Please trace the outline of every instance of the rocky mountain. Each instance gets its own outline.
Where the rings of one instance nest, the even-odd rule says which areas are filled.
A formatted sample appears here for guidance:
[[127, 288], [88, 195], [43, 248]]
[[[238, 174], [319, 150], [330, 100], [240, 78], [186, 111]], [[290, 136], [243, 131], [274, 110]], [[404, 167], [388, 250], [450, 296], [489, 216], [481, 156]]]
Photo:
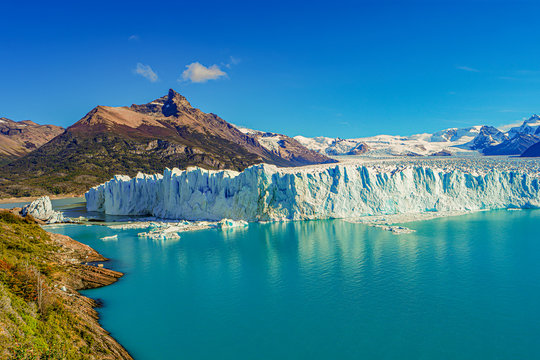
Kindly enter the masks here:
[[511, 128], [508, 132], [509, 139], [519, 134], [532, 135], [536, 133], [540, 130], [540, 116], [534, 113], [530, 118], [524, 121], [521, 126]]
[[13, 159], [24, 155], [38, 148], [55, 137], [61, 134], [65, 130], [61, 127], [52, 125], [40, 125], [28, 120], [18, 122], [2, 117], [0, 119], [0, 158], [4, 158]]
[[508, 140], [509, 140], [509, 136], [498, 129], [492, 126], [482, 126], [478, 133], [472, 141], [463, 146], [473, 150], [478, 150], [483, 151], [488, 148], [496, 146]]
[[535, 114], [526, 120], [519, 126], [511, 128], [507, 133], [503, 134], [499, 132], [496, 136], [499, 136], [493, 144], [482, 149], [482, 153], [486, 155], [520, 155], [530, 147], [539, 141], [540, 141], [540, 117]]
[[124, 107], [98, 106], [64, 132], [32, 153], [1, 168], [0, 173], [8, 175], [0, 181], [0, 193], [22, 196], [28, 193], [53, 193], [82, 192], [91, 186], [109, 179], [117, 173], [134, 175], [139, 171], [149, 173], [161, 172], [165, 167], [179, 167], [198, 166], [208, 169], [226, 169], [241, 170], [251, 165], [263, 162], [280, 166], [296, 166], [329, 162], [334, 162], [326, 156], [307, 149], [292, 139], [286, 137], [277, 143], [275, 149], [270, 149], [259, 142], [259, 137], [244, 133], [215, 114], [205, 113], [191, 105], [186, 98], [171, 89], [168, 94], [147, 104]]
[[483, 150], [483, 155], [520, 155], [531, 146], [540, 141], [540, 137], [534, 135], [526, 134], [516, 134], [515, 136], [497, 145], [489, 147]]

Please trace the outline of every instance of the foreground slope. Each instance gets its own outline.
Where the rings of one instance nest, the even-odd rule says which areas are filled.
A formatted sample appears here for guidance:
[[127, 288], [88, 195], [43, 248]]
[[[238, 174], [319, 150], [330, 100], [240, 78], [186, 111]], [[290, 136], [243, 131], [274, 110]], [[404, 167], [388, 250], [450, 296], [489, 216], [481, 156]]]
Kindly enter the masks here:
[[130, 355], [99, 325], [95, 310], [96, 302], [79, 294], [76, 290], [104, 286], [114, 282], [123, 274], [107, 269], [81, 264], [88, 261], [102, 261], [106, 259], [87, 246], [77, 242], [66, 236], [48, 233], [30, 218], [24, 218], [5, 210], [0, 210], [0, 358], [5, 359], [131, 359]]
[[3, 185], [0, 178], [0, 195], [23, 196], [46, 193], [80, 193], [118, 173], [134, 175], [139, 171], [149, 173], [161, 171], [167, 167], [185, 168], [194, 165], [209, 169], [226, 169], [241, 170], [251, 165], [264, 162], [281, 166], [294, 166], [332, 162], [328, 157], [307, 149], [299, 144], [293, 147], [283, 142], [282, 147], [287, 156], [263, 147], [255, 137], [245, 134], [215, 114], [208, 114], [191, 106], [187, 99], [171, 89], [168, 94], [147, 104], [124, 107], [98, 106], [62, 134], [32, 153], [2, 168], [5, 177]]

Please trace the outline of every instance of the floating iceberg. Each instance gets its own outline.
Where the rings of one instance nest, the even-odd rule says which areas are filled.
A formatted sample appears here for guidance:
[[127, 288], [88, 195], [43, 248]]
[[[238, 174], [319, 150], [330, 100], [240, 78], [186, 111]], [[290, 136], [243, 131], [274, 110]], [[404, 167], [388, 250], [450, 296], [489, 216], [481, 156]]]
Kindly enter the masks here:
[[232, 228], [247, 227], [248, 225], [247, 221], [241, 220], [240, 220], [223, 219], [216, 223], [217, 228], [226, 229]]
[[153, 224], [149, 227], [152, 229], [147, 232], [138, 233], [138, 236], [152, 239], [157, 240], [176, 240], [180, 239], [180, 232], [184, 231], [184, 227], [175, 225], [167, 224]]
[[85, 194], [88, 211], [98, 211], [113, 215], [150, 215], [162, 218], [218, 221], [224, 219], [252, 221], [346, 218], [374, 215], [447, 211], [464, 211], [488, 209], [540, 207], [540, 198], [538, 173], [494, 167], [486, 172], [471, 168], [469, 163], [461, 166], [434, 167], [407, 165], [393, 163], [389, 166], [343, 163], [342, 164], [296, 168], [280, 168], [264, 164], [251, 166], [242, 172], [228, 171], [214, 171], [197, 168], [165, 170], [163, 175], [147, 175], [139, 174], [134, 178], [115, 176], [112, 180], [91, 189]]

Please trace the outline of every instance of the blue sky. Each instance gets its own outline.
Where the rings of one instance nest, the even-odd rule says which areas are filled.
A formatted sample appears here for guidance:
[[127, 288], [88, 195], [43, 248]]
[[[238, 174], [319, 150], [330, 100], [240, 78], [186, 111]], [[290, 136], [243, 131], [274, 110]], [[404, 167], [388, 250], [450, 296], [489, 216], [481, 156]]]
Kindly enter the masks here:
[[4, 1], [0, 3], [0, 115], [17, 120], [31, 119], [37, 122], [69, 126], [97, 105], [119, 106], [148, 102], [174, 88], [203, 111], [216, 113], [229, 122], [258, 129], [284, 133], [289, 135], [359, 137], [384, 133], [401, 135], [482, 124], [500, 125], [515, 122], [540, 110], [540, 29], [535, 18], [540, 12], [540, 5], [534, 2], [470, 1], [433, 1], [306, 2], [287, 1], [257, 2], [211, 1], [169, 2], [107, 1], [77, 2], [26, 2]]

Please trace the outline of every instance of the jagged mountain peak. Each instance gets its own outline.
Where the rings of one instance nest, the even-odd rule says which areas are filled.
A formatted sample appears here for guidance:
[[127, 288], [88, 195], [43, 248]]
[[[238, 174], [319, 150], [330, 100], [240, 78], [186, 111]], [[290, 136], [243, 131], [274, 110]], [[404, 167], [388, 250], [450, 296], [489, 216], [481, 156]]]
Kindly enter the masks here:
[[530, 118], [523, 121], [522, 125], [511, 128], [508, 132], [509, 137], [514, 137], [518, 135], [525, 134], [534, 134], [540, 127], [540, 116], [536, 114], [533, 114]]
[[478, 150], [483, 151], [488, 148], [495, 146], [509, 139], [505, 134], [498, 129], [492, 126], [485, 125], [480, 128], [477, 136], [469, 143], [465, 144], [465, 148], [469, 147], [468, 148], [472, 150]]
[[524, 121], [524, 124], [528, 124], [540, 122], [540, 115], [534, 114], [530, 117], [530, 118]]
[[168, 101], [169, 101], [184, 105], [185, 106], [191, 106], [187, 100], [184, 96], [177, 92], [173, 89], [169, 89], [167, 97], [168, 97]]
[[162, 107], [162, 111], [163, 115], [168, 116], [175, 116], [183, 109], [193, 109], [191, 105], [186, 98], [172, 89], [169, 89], [168, 96], [167, 94], [167, 99]]
[[495, 127], [493, 126], [488, 125], [484, 125], [480, 128], [479, 133], [479, 135], [483, 135], [488, 136], [486, 135], [492, 136], [503, 137], [504, 133]]
[[132, 110], [140, 113], [149, 114], [155, 116], [163, 116], [167, 117], [172, 116], [178, 116], [180, 112], [185, 111], [189, 112], [195, 110], [184, 96], [172, 89], [169, 89], [168, 94], [156, 99], [149, 103], [140, 105], [133, 104], [130, 108]]

